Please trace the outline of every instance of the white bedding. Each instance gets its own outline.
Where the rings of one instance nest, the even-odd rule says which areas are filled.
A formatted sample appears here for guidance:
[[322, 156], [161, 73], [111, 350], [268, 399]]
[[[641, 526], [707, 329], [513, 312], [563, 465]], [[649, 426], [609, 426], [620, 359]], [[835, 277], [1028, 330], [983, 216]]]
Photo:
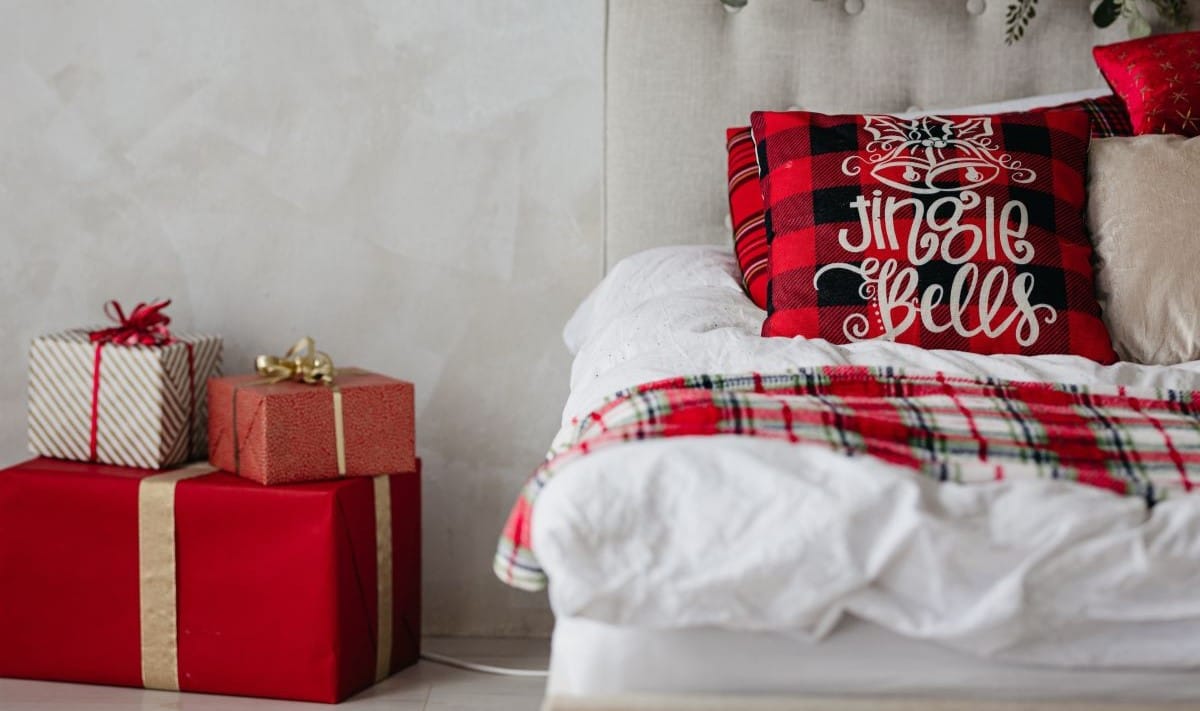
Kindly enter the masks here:
[[[533, 518], [533, 548], [548, 575], [555, 614], [620, 625], [659, 628], [714, 626], [737, 630], [785, 630], [818, 639], [847, 613], [899, 633], [994, 658], [1071, 666], [1200, 667], [1200, 496], [1178, 497], [1148, 512], [1142, 502], [1067, 482], [1014, 482], [984, 486], [942, 485], [869, 458], [848, 459], [827, 450], [747, 438], [711, 437], [635, 442], [580, 459], [542, 490]], [[654, 249], [618, 264], [574, 316], [563, 335], [576, 357], [564, 420], [586, 413], [618, 389], [681, 373], [765, 371], [837, 363], [898, 366], [909, 370], [1018, 379], [1200, 388], [1200, 362], [1162, 368], [1121, 364], [1105, 367], [1071, 356], [977, 356], [877, 342], [838, 346], [818, 341], [759, 338], [762, 313], [741, 293], [732, 254], [717, 247]]]

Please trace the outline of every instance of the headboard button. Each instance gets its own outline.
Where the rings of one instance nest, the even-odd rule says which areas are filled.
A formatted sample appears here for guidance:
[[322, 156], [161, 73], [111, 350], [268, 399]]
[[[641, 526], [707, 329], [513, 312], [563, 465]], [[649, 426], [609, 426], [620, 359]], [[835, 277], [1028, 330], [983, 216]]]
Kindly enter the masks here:
[[862, 12], [865, 6], [864, 0], [845, 0], [844, 4], [844, 8], [847, 13], [851, 15], [856, 15]]
[[986, 10], [986, 0], [966, 0], [966, 9], [969, 14], [976, 16], [982, 15]]
[[749, 0], [720, 0], [721, 3], [726, 12], [735, 13], [740, 11], [745, 8]]

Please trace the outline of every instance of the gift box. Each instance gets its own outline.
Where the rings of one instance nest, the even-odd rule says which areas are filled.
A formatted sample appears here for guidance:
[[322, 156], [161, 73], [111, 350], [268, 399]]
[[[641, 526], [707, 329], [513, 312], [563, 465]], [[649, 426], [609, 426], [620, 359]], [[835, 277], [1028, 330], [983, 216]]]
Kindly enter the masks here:
[[329, 702], [338, 701], [416, 661], [420, 648], [420, 471], [373, 478], [362, 477], [283, 487], [261, 487], [247, 480], [198, 465], [162, 472], [38, 458], [0, 473], [0, 676]]
[[209, 459], [215, 466], [267, 485], [361, 475], [370, 476], [413, 469], [415, 459], [414, 392], [412, 383], [357, 369], [338, 370], [331, 380], [312, 383], [294, 379], [278, 381], [261, 373], [269, 370], [263, 367], [259, 374], [218, 378], [209, 382]]
[[222, 342], [218, 336], [173, 334], [165, 327], [169, 320], [161, 311], [169, 302], [141, 304], [127, 317], [114, 301], [108, 309], [118, 323], [112, 328], [77, 329], [44, 335], [33, 340], [30, 352], [29, 413], [28, 444], [33, 453], [50, 457], [149, 468], [165, 468], [205, 455], [207, 449], [206, 384], [209, 378], [220, 373]]

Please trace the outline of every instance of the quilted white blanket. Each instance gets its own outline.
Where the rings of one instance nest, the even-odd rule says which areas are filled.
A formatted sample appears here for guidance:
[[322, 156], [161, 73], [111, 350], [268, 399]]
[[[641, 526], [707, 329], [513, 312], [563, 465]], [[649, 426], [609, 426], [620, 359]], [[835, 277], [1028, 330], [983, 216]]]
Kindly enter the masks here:
[[[744, 630], [790, 630], [816, 638], [827, 634], [843, 615], [851, 614], [912, 637], [928, 639], [987, 657], [1069, 666], [1200, 667], [1200, 496], [1178, 497], [1148, 510], [1143, 502], [1066, 482], [1044, 481], [972, 486], [943, 485], [874, 460], [845, 458], [825, 450], [766, 440], [719, 436], [636, 442], [582, 458], [540, 492], [533, 519], [533, 545], [549, 579], [555, 613], [616, 624], [658, 628], [713, 625]], [[977, 356], [876, 342], [837, 347], [822, 341], [759, 338], [763, 314], [741, 292], [732, 253], [713, 247], [653, 249], [622, 262], [579, 308], [563, 335], [576, 357], [564, 422], [593, 410], [607, 395], [633, 385], [679, 374], [763, 371], [832, 364], [893, 365], [907, 370], [1010, 379], [1200, 389], [1200, 362], [1162, 368], [1121, 364], [1105, 367], [1069, 356]]]

